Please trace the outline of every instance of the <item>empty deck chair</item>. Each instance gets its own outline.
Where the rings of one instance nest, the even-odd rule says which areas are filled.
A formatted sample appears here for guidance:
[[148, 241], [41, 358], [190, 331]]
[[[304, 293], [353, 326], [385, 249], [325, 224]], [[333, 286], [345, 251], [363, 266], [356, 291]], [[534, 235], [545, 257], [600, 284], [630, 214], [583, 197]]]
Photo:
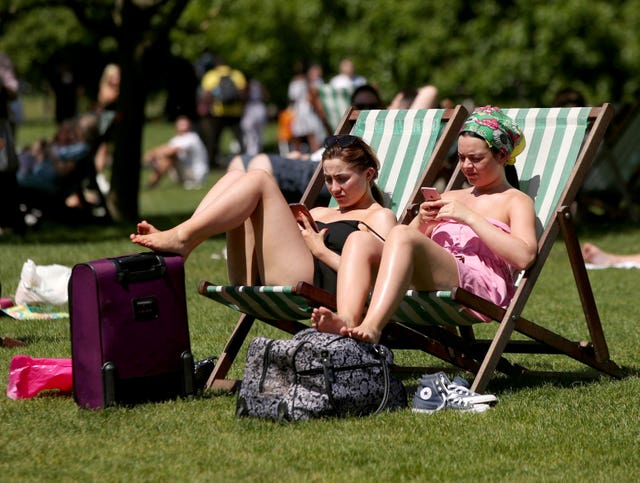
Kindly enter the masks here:
[[[377, 183], [389, 200], [388, 205], [402, 222], [411, 216], [408, 208], [421, 199], [420, 186], [433, 184], [462, 123], [468, 114], [462, 106], [454, 109], [348, 111], [337, 133], [341, 134], [350, 132], [361, 137], [372, 146], [382, 164]], [[218, 286], [202, 281], [199, 288], [201, 294], [242, 312], [242, 316], [225, 347], [206, 386], [230, 389], [234, 383], [223, 380], [242, 345], [254, 320], [258, 319], [291, 333], [309, 327], [299, 321], [309, 319], [313, 306], [303, 297], [296, 295], [296, 287], [265, 286], [261, 287]], [[309, 206], [313, 205], [323, 183], [322, 172], [319, 166], [301, 200]]]
[[323, 84], [311, 93], [314, 105], [324, 125], [327, 132], [334, 132], [339, 126], [344, 116], [349, 110], [351, 106], [351, 96], [354, 89], [342, 88], [336, 88], [328, 84]]
[[637, 204], [638, 198], [635, 190], [640, 172], [640, 144], [638, 136], [640, 129], [640, 103], [621, 109], [614, 118], [608, 132], [578, 195], [579, 209], [601, 212], [612, 218], [617, 217], [631, 217], [632, 221], [640, 220], [640, 208]]

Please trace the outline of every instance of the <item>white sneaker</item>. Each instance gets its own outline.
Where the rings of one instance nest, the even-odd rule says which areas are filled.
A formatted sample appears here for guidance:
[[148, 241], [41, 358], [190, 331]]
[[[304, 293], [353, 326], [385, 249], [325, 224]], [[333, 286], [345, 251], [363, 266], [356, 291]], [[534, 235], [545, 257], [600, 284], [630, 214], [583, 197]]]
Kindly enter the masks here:
[[457, 397], [462, 398], [474, 404], [488, 404], [492, 405], [497, 403], [497, 397], [492, 394], [479, 394], [469, 389], [467, 381], [457, 376], [456, 376], [452, 382], [446, 387], [452, 397]]

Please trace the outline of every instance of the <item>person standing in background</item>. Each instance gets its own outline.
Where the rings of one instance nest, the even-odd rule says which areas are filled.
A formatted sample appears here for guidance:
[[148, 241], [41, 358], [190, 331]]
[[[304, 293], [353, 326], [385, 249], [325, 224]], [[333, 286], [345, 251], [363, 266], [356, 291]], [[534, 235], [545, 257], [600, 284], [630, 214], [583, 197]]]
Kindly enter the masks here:
[[231, 130], [239, 146], [239, 151], [244, 152], [244, 144], [242, 130], [240, 124], [246, 100], [247, 83], [245, 75], [239, 70], [228, 66], [220, 56], [214, 56], [212, 68], [204, 74], [200, 85], [199, 102], [201, 112], [200, 129], [203, 141], [207, 147], [210, 167], [226, 164], [218, 160], [220, 139], [222, 132], [227, 128]]
[[292, 149], [308, 153], [314, 152], [320, 148], [327, 134], [321, 119], [314, 108], [312, 101], [312, 90], [319, 87], [323, 84], [322, 69], [318, 63], [312, 63], [304, 74], [296, 74], [288, 85], [288, 96], [294, 113], [291, 128], [293, 143]]
[[347, 57], [341, 60], [339, 67], [339, 74], [330, 79], [330, 85], [337, 89], [348, 89], [352, 90], [367, 83], [367, 80], [362, 76], [355, 73], [355, 67], [353, 61]]
[[263, 148], [263, 133], [268, 120], [267, 107], [264, 101], [264, 89], [260, 81], [253, 79], [249, 83], [247, 101], [241, 121], [241, 126], [244, 136], [245, 154], [254, 156], [261, 152]]
[[119, 95], [121, 73], [120, 68], [117, 64], [107, 64], [104, 69], [99, 84], [99, 88], [97, 98], [96, 112], [99, 117], [98, 131], [100, 136], [103, 137], [103, 141], [98, 147], [95, 158], [96, 180], [100, 190], [104, 194], [108, 193], [110, 186], [104, 175], [104, 170], [109, 163], [109, 144], [111, 129], [116, 122], [117, 112], [117, 102]]
[[25, 227], [19, 208], [19, 195], [16, 174], [19, 165], [15, 147], [15, 127], [10, 120], [10, 104], [17, 99], [19, 92], [19, 83], [14, 65], [9, 57], [0, 51], [0, 232], [3, 227], [10, 228], [22, 233]]

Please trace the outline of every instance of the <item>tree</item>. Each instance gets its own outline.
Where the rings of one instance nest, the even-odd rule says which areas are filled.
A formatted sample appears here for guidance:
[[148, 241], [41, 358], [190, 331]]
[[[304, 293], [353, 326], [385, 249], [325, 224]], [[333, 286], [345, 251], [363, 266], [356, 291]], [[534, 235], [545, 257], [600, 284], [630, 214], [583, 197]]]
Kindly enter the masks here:
[[[114, 217], [123, 221], [138, 221], [138, 197], [140, 178], [140, 163], [142, 143], [142, 130], [145, 119], [144, 111], [148, 92], [158, 65], [167, 56], [169, 32], [176, 24], [189, 0], [14, 0], [7, 8], [0, 11], [2, 24], [11, 17], [12, 22], [31, 21], [41, 14], [44, 7], [55, 12], [56, 17], [64, 19], [66, 23], [74, 26], [74, 32], [78, 37], [104, 43], [110, 39], [114, 41], [115, 60], [121, 66], [121, 78], [120, 95], [118, 101], [119, 121], [114, 132], [114, 146], [110, 200]], [[64, 12], [71, 12], [77, 21], [77, 25], [69, 21]], [[84, 28], [85, 34], [77, 32], [77, 26]]]
[[581, 90], [590, 104], [636, 102], [640, 89], [640, 0], [487, 0], [481, 3], [458, 0], [380, 0], [373, 2], [362, 0], [0, 0], [0, 49], [9, 52], [22, 73], [33, 82], [43, 79], [46, 62], [65, 45], [79, 45], [82, 65], [90, 65], [101, 56], [113, 55], [122, 68], [122, 124], [116, 135], [112, 184], [114, 202], [122, 219], [137, 219], [141, 137], [145, 100], [160, 76], [158, 66], [164, 63], [170, 50], [193, 62], [205, 47], [224, 56], [229, 63], [263, 82], [273, 101], [282, 108], [287, 103], [287, 85], [297, 61], [320, 61], [327, 78], [335, 72], [341, 57], [350, 56], [361, 74], [379, 87], [385, 99], [390, 99], [400, 89], [432, 82], [442, 95], [459, 102], [469, 95], [479, 104], [489, 103], [508, 106], [548, 105], [559, 88], [570, 87]]
[[640, 38], [637, 33], [640, 26], [640, 0], [552, 0], [544, 2], [525, 0], [488, 0], [481, 3], [458, 0], [380, 0], [373, 2], [361, 0], [244, 0], [224, 3], [207, 0], [191, 0], [172, 38], [187, 57], [194, 58], [199, 48], [206, 46], [225, 55], [230, 62], [261, 78], [282, 106], [286, 99], [286, 86], [296, 60], [313, 59], [321, 62], [327, 76], [334, 73], [341, 57], [351, 56], [362, 74], [380, 87], [385, 98], [389, 99], [401, 88], [430, 83], [437, 85], [441, 93], [458, 101], [469, 95], [479, 103], [496, 103], [514, 105], [548, 105], [558, 89], [568, 86], [582, 90], [590, 103], [634, 102], [640, 88]]

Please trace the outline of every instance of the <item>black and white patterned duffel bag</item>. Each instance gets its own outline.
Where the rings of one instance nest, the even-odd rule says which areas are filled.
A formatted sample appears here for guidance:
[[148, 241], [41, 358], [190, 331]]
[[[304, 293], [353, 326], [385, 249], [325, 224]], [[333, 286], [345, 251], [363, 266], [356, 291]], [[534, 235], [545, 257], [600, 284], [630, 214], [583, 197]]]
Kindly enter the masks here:
[[373, 345], [357, 341], [347, 337], [319, 332], [314, 329], [308, 329], [300, 332], [287, 341], [258, 337], [250, 343], [244, 375], [238, 396], [237, 415], [288, 421], [306, 420], [311, 418], [373, 414], [386, 409], [392, 410], [407, 406], [406, 390], [401, 382], [390, 373], [390, 368], [393, 364], [393, 354], [389, 349], [379, 344]]

